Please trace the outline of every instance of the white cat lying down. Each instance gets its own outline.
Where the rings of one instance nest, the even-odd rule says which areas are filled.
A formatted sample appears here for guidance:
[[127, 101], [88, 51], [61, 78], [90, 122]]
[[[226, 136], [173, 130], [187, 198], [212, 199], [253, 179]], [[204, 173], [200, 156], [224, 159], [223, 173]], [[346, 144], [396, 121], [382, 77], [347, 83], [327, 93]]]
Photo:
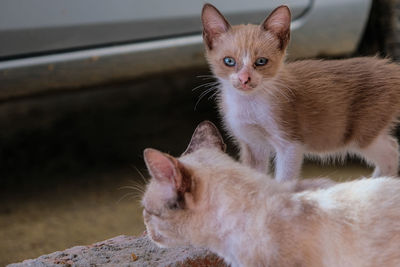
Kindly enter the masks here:
[[198, 126], [186, 151], [181, 157], [176, 158], [153, 149], [145, 149], [144, 156], [148, 169], [152, 177], [142, 201], [144, 208], [144, 219], [150, 238], [160, 246], [167, 247], [189, 245], [207, 248], [224, 258], [226, 262], [232, 266], [305, 266], [309, 267], [334, 266], [374, 266], [400, 266], [400, 180], [389, 178], [364, 179], [335, 185], [326, 179], [280, 183], [267, 176], [237, 162], [224, 153], [225, 146], [218, 131], [211, 122], [203, 122]]

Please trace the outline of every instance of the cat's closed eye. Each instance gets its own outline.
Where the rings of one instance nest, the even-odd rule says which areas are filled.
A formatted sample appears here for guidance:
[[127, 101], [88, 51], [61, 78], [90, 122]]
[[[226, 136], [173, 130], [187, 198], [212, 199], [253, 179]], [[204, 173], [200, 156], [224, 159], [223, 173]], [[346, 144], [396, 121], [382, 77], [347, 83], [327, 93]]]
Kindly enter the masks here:
[[176, 202], [170, 202], [172, 203], [168, 203], [168, 208], [171, 210], [175, 210], [180, 209], [180, 207], [178, 203]]
[[184, 207], [184, 200], [182, 195], [178, 195], [177, 199], [171, 200], [170, 201], [166, 203], [166, 207], [171, 210], [176, 210], [183, 209]]
[[153, 211], [147, 210], [149, 209], [144, 208], [144, 209], [148, 215], [154, 216], [157, 217], [161, 217], [161, 213]]

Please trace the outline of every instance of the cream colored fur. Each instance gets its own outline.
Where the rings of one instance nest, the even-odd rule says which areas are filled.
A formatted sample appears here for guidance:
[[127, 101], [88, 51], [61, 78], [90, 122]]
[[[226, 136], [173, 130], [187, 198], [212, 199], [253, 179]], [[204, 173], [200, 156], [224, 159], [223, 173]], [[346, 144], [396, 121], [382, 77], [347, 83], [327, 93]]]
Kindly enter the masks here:
[[186, 152], [181, 157], [176, 158], [153, 149], [147, 149], [144, 154], [146, 163], [152, 178], [143, 197], [144, 219], [150, 238], [160, 246], [169, 247], [190, 245], [207, 248], [224, 258], [232, 267], [245, 266], [271, 266], [290, 267], [295, 266], [318, 267], [353, 267], [400, 266], [400, 180], [389, 178], [364, 179], [335, 185], [327, 180], [312, 180], [279, 182], [262, 173], [236, 162], [223, 152], [224, 145], [219, 145], [214, 126], [206, 122], [199, 125]]

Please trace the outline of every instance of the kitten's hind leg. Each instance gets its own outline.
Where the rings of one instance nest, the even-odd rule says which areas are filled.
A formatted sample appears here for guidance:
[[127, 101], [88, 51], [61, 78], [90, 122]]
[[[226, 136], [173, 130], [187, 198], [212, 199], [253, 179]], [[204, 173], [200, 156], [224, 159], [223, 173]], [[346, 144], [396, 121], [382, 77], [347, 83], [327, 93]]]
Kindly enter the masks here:
[[251, 167], [263, 173], [268, 173], [270, 160], [271, 148], [269, 144], [263, 145], [265, 146], [254, 145], [250, 145], [244, 142], [239, 142], [240, 146], [240, 161], [246, 165]]
[[374, 164], [375, 168], [372, 177], [387, 176], [398, 176], [399, 160], [399, 146], [397, 140], [393, 137], [388, 134], [384, 133], [376, 138], [368, 147], [360, 149], [360, 154], [369, 162]]

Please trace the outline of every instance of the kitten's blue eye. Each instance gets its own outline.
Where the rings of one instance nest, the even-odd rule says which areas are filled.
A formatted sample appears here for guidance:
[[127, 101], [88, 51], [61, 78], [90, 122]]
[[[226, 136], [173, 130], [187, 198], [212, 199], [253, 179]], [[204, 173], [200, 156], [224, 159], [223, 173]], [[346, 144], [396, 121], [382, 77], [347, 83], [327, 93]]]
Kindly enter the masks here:
[[257, 58], [254, 64], [257, 66], [263, 66], [267, 64], [268, 63], [268, 59], [263, 57], [259, 57], [261, 58]]
[[235, 66], [236, 64], [236, 62], [234, 58], [230, 57], [225, 57], [223, 60], [225, 64], [226, 65], [230, 67]]

